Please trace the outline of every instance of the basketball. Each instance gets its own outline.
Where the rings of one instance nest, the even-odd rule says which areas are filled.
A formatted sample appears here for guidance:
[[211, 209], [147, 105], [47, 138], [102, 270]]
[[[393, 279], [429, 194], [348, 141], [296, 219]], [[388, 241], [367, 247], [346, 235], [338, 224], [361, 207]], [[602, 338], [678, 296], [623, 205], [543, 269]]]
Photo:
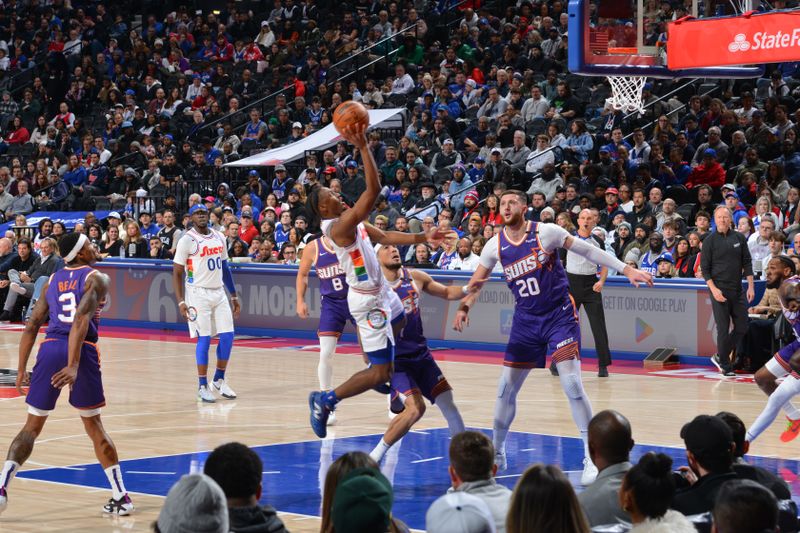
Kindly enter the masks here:
[[369, 115], [367, 110], [361, 103], [353, 101], [346, 101], [338, 106], [333, 113], [333, 123], [338, 132], [342, 134], [345, 127], [352, 124], [358, 124], [369, 125]]

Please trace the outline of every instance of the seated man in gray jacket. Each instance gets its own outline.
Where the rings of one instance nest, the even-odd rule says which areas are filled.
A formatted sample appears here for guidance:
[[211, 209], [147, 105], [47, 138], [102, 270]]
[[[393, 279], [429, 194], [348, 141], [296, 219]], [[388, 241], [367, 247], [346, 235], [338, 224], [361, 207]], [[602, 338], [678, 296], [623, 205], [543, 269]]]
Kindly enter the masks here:
[[496, 483], [494, 476], [498, 467], [494, 464], [495, 451], [491, 440], [484, 434], [472, 431], [466, 431], [456, 435], [452, 438], [449, 450], [450, 465], [448, 468], [452, 485], [448, 492], [465, 492], [478, 497], [486, 503], [494, 519], [497, 533], [506, 533], [505, 523], [510, 503], [512, 491], [505, 487]]
[[634, 445], [629, 421], [621, 414], [612, 410], [598, 412], [591, 420], [588, 427], [589, 450], [590, 456], [599, 472], [596, 481], [578, 495], [578, 499], [592, 527], [601, 525], [625, 522], [630, 523], [630, 517], [622, 510], [619, 498], [619, 492], [624, 476], [631, 467], [629, 454]]
[[49, 238], [44, 238], [40, 244], [40, 254], [27, 271], [21, 272], [12, 269], [8, 271], [8, 277], [10, 282], [8, 295], [4, 307], [4, 312], [12, 312], [19, 296], [30, 298], [34, 297], [34, 288], [37, 280], [41, 278], [46, 279], [63, 265], [61, 258], [55, 252], [57, 248], [56, 240]]

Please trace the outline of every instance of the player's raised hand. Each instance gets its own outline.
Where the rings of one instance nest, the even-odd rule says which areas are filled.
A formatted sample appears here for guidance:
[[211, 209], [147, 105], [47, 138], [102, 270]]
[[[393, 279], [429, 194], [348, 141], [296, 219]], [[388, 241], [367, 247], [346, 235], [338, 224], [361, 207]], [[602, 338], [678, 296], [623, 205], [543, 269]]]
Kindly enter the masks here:
[[463, 310], [459, 309], [456, 314], [455, 319], [453, 325], [453, 329], [457, 331], [462, 332], [465, 326], [469, 326], [469, 321], [468, 312]]
[[28, 371], [24, 370], [25, 371], [18, 372], [15, 383], [17, 392], [23, 396], [27, 394], [27, 391], [22, 387], [26, 387], [30, 385], [30, 375]]
[[297, 313], [298, 317], [302, 319], [306, 319], [309, 317], [309, 313], [307, 305], [304, 300], [298, 300], [297, 305]]
[[453, 234], [457, 235], [455, 232], [449, 229], [445, 230], [438, 227], [433, 227], [425, 232], [427, 242], [431, 245], [434, 249], [439, 247], [444, 239]]
[[238, 319], [240, 315], [241, 311], [241, 307], [240, 303], [238, 299], [233, 299], [231, 301], [233, 313], [233, 318]]
[[60, 389], [68, 385], [70, 386], [74, 383], [77, 376], [78, 366], [67, 366], [51, 377], [51, 385], [55, 388]]
[[363, 151], [367, 149], [367, 143], [366, 132], [369, 126], [369, 125], [361, 123], [350, 123], [340, 132], [343, 139]]
[[623, 270], [622, 274], [626, 276], [633, 285], [638, 288], [641, 284], [645, 284], [648, 286], [653, 286], [653, 278], [651, 274], [638, 269], [632, 267], [629, 265]]

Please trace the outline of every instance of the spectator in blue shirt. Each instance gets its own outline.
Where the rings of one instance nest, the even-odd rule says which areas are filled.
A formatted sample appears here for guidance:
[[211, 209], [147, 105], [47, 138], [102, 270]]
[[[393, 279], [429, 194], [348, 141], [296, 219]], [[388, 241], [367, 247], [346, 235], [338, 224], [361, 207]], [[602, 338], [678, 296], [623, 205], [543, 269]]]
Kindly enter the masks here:
[[800, 155], [796, 151], [793, 142], [790, 140], [784, 140], [782, 144], [782, 155], [776, 161], [781, 163], [784, 168], [784, 175], [785, 177], [793, 187], [800, 187]]

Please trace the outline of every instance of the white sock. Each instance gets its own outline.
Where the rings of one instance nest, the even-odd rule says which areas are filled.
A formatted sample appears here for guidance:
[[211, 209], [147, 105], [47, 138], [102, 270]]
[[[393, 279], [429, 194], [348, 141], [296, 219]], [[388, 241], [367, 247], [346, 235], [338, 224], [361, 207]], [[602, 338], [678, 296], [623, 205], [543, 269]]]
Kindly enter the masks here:
[[587, 395], [583, 387], [580, 370], [580, 361], [575, 359], [559, 362], [556, 366], [559, 372], [559, 378], [561, 382], [562, 388], [568, 400], [574, 421], [578, 429], [584, 445], [585, 457], [589, 458], [588, 443], [588, 425], [592, 417], [592, 407]]
[[773, 393], [768, 398], [767, 404], [748, 430], [745, 437], [746, 440], [752, 443], [776, 418], [781, 408], [794, 396], [800, 392], [800, 380], [788, 375]]
[[796, 407], [790, 402], [788, 402], [782, 406], [782, 409], [788, 418], [792, 420], [796, 420], [800, 419], [800, 410]]
[[16, 475], [20, 468], [20, 464], [14, 461], [6, 460], [3, 467], [2, 472], [0, 472], [0, 487], [7, 489], [11, 481]]
[[395, 471], [399, 461], [399, 453], [403, 439], [402, 438], [393, 445], [386, 454], [383, 464], [380, 468], [385, 477], [389, 480], [392, 485], [394, 484]]
[[105, 473], [112, 489], [112, 495], [115, 500], [122, 498], [127, 492], [125, 489], [120, 466], [117, 464], [109, 467], [104, 470]]
[[452, 390], [448, 390], [435, 397], [435, 405], [439, 408], [447, 422], [451, 437], [457, 434], [465, 431], [465, 426], [460, 413], [454, 402], [453, 394]]
[[387, 452], [388, 452], [391, 446], [385, 442], [382, 437], [380, 441], [369, 455], [374, 460], [379, 463]]
[[320, 385], [320, 390], [327, 391], [333, 389], [333, 369], [332, 364], [337, 345], [338, 339], [333, 336], [323, 336], [319, 338], [320, 344], [320, 354], [318, 366], [318, 377]]
[[493, 443], [497, 453], [504, 453], [506, 440], [509, 429], [516, 413], [516, 397], [531, 369], [524, 369], [508, 367], [504, 366], [500, 378], [495, 406], [493, 429]]

